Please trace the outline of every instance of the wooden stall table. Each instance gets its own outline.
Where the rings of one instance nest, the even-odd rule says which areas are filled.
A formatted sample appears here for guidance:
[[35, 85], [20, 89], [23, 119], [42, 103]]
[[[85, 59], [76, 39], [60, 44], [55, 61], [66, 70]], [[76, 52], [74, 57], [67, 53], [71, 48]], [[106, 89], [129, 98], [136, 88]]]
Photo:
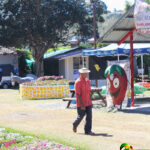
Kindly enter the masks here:
[[[103, 90], [100, 88], [93, 88], [92, 87], [91, 92], [93, 96], [95, 92], [98, 96], [99, 97], [95, 97], [91, 99], [93, 100], [91, 101], [102, 100], [106, 107], [107, 103], [106, 102], [106, 98], [99, 93]], [[71, 97], [64, 98], [61, 100], [66, 101], [68, 101], [66, 109], [67, 107], [68, 109], [72, 101], [76, 100], [75, 96], [74, 98], [75, 94], [75, 89], [70, 89], [71, 95]]]

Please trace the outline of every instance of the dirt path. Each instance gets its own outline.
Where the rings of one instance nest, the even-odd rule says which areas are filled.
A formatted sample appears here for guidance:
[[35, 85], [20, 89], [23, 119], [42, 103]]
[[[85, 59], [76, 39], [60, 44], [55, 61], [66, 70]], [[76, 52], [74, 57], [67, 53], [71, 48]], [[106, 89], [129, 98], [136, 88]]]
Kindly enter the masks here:
[[37, 134], [43, 134], [48, 136], [52, 136], [58, 138], [62, 138], [62, 140], [83, 145], [87, 147], [92, 150], [118, 150], [121, 144], [125, 142], [133, 146], [134, 149], [150, 149], [150, 116], [145, 114], [119, 112], [115, 113], [107, 113], [105, 109], [93, 109], [93, 130], [96, 134], [96, 136], [92, 136], [84, 135], [84, 129], [83, 131], [84, 122], [83, 120], [81, 124], [78, 129], [78, 133], [74, 134], [72, 131], [72, 123], [76, 116], [76, 109], [65, 109], [66, 104], [64, 102], [53, 100], [42, 100], [38, 101], [22, 100], [19, 98], [19, 94], [17, 90], [0, 90], [0, 126], [8, 127]]

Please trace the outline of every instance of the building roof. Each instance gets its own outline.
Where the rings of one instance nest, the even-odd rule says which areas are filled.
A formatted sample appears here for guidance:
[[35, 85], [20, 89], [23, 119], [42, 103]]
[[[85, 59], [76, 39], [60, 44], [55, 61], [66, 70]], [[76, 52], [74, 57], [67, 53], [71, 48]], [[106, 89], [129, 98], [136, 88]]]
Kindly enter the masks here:
[[66, 57], [74, 55], [81, 54], [82, 51], [81, 48], [77, 47], [70, 49], [57, 50], [53, 52], [44, 54], [44, 59], [53, 58], [62, 59]]
[[17, 53], [16, 48], [12, 47], [11, 48], [7, 48], [2, 46], [0, 46], [0, 55], [10, 55], [11, 54], [16, 55]]
[[73, 51], [66, 53], [58, 55], [57, 55], [53, 58], [62, 59], [73, 56], [77, 55], [81, 55], [82, 54], [82, 50], [81, 49], [79, 50]]
[[[134, 18], [134, 4], [130, 9], [119, 18], [111, 27], [99, 40], [100, 42], [105, 43], [117, 43], [129, 32], [135, 27]], [[150, 36], [144, 35], [139, 33], [135, 30], [133, 33], [133, 42], [136, 43], [149, 43], [150, 41]], [[123, 42], [127, 43], [130, 43], [130, 37], [129, 37]]]

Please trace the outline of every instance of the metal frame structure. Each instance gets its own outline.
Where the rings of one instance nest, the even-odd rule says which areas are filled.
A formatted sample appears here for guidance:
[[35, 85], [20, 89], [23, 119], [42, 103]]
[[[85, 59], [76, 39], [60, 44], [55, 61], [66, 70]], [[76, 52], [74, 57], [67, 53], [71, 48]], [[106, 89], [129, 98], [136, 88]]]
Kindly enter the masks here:
[[133, 66], [134, 66], [133, 61], [133, 42], [138, 43], [149, 43], [150, 41], [150, 37], [143, 36], [143, 35], [138, 33], [136, 30], [134, 20], [134, 14], [133, 16], [134, 10], [134, 4], [125, 14], [121, 16], [111, 28], [97, 41], [99, 41], [103, 43], [118, 43], [118, 45], [122, 44], [123, 42], [126, 43], [130, 43], [130, 61], [131, 79], [131, 105], [133, 108], [134, 104], [134, 87]]

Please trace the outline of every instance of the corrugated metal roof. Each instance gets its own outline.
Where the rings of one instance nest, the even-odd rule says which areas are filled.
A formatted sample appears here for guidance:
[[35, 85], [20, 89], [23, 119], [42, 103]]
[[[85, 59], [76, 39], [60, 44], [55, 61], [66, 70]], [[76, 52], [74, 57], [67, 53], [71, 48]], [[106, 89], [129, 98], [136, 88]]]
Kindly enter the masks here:
[[54, 56], [54, 58], [61, 59], [67, 58], [68, 57], [77, 55], [82, 54], [82, 50], [76, 50], [76, 51], [65, 53], [60, 55]]
[[57, 56], [58, 55], [63, 54], [67, 52], [70, 52], [74, 50], [78, 49], [78, 47], [74, 47], [76, 48], [68, 49], [56, 50], [56, 51], [44, 54], [44, 59], [45, 59]]
[[9, 48], [4, 47], [0, 46], [0, 55], [7, 55], [14, 54], [12, 55], [17, 54], [16, 48], [13, 47]]
[[[134, 18], [134, 4], [128, 11], [121, 16], [107, 32], [97, 41], [99, 41], [103, 43], [118, 43], [131, 29], [135, 27]], [[150, 41], [150, 36], [147, 36], [139, 33], [135, 30], [133, 34], [133, 42], [136, 43], [149, 43]], [[127, 43], [130, 43], [130, 37], [129, 37], [123, 42]]]

